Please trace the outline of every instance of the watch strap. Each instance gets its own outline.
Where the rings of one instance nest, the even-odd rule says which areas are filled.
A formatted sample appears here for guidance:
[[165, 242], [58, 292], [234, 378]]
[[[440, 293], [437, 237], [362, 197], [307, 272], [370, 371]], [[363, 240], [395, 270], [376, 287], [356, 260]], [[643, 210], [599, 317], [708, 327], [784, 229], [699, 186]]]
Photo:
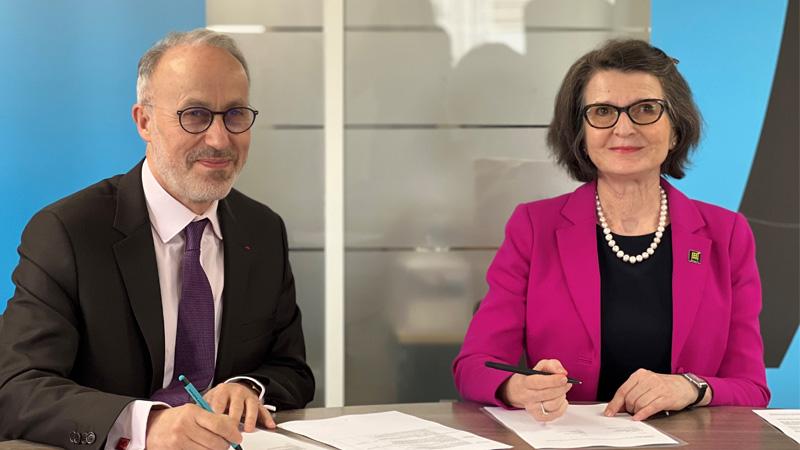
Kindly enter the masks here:
[[682, 376], [689, 381], [692, 385], [696, 387], [698, 391], [698, 395], [694, 402], [686, 406], [690, 408], [700, 403], [703, 399], [708, 388], [708, 383], [696, 376], [690, 373], [683, 373]]

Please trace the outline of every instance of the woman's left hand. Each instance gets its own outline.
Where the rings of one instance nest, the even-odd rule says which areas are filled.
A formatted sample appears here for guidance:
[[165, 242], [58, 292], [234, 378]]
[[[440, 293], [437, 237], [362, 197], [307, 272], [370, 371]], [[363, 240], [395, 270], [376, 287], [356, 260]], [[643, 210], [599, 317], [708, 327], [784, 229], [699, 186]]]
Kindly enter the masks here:
[[630, 376], [626, 382], [621, 385], [603, 413], [607, 416], [613, 416], [622, 410], [633, 414], [633, 420], [643, 420], [660, 411], [671, 411], [682, 410], [697, 399], [697, 389], [681, 375], [660, 374], [644, 369], [639, 369]]

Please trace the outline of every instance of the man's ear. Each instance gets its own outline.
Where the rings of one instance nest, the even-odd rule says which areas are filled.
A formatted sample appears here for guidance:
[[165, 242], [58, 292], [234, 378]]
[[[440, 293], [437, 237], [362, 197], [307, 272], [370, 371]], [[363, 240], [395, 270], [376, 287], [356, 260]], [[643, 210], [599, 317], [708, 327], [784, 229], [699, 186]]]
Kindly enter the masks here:
[[144, 141], [149, 143], [152, 138], [152, 129], [153, 125], [152, 118], [150, 114], [151, 113], [144, 105], [137, 103], [133, 105], [131, 112], [139, 134]]

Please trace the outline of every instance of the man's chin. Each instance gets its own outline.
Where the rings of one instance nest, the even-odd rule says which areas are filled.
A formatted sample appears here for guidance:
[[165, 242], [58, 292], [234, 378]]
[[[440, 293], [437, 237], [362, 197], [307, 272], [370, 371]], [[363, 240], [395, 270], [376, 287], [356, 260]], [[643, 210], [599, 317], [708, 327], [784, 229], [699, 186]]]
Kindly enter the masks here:
[[184, 190], [190, 194], [188, 197], [193, 201], [199, 203], [209, 202], [222, 199], [230, 193], [233, 185], [233, 179], [228, 178], [224, 181], [220, 181], [204, 179], [202, 182], [196, 182]]
[[196, 162], [191, 169], [192, 176], [195, 182], [215, 182], [213, 183], [227, 182], [231, 180], [235, 177], [237, 172], [236, 167], [233, 163], [219, 167], [210, 167]]

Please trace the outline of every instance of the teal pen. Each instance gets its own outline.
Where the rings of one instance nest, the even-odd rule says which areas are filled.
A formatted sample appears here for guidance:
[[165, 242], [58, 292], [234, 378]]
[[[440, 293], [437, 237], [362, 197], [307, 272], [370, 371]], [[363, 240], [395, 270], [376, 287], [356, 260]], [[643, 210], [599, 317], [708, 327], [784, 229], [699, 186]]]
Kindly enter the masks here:
[[[182, 374], [177, 378], [184, 384], [184, 388], [192, 399], [194, 400], [194, 402], [207, 411], [213, 413], [213, 410], [209, 404], [205, 401], [201, 395], [188, 379]], [[237, 450], [243, 450], [240, 444], [230, 443], [231, 447]]]

